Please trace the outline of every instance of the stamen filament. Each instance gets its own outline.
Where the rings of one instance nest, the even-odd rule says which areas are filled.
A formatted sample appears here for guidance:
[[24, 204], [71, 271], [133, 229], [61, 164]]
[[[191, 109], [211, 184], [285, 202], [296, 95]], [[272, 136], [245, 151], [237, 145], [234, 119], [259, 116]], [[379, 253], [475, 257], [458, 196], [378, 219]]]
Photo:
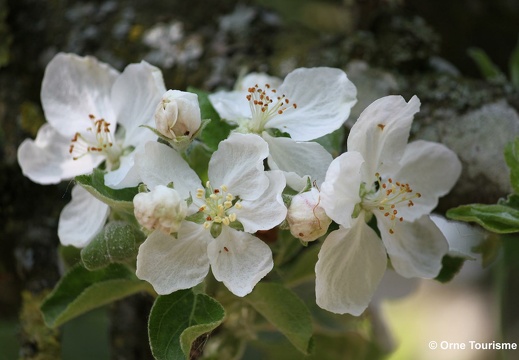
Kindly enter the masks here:
[[405, 204], [409, 207], [415, 206], [411, 199], [420, 198], [422, 194], [413, 191], [409, 184], [398, 181], [394, 181], [392, 178], [388, 178], [384, 183], [379, 173], [374, 174], [376, 179], [371, 190], [362, 198], [362, 207], [369, 211], [380, 211], [382, 215], [390, 221], [389, 233], [394, 235], [394, 225], [396, 221], [404, 222], [404, 217], [399, 216], [398, 207]]
[[293, 103], [291, 104], [290, 100], [283, 94], [280, 96], [276, 94], [276, 90], [271, 88], [269, 84], [265, 84], [265, 89], [260, 88], [257, 83], [254, 87], [250, 87], [246, 96], [251, 112], [252, 118], [250, 126], [250, 130], [257, 133], [261, 133], [265, 127], [266, 123], [271, 119], [277, 115], [280, 115], [291, 108], [296, 109], [298, 104]]
[[69, 152], [72, 156], [73, 160], [77, 160], [90, 153], [104, 154], [109, 162], [116, 163], [122, 150], [117, 147], [114, 147], [114, 137], [110, 130], [110, 123], [109, 123], [103, 119], [96, 119], [95, 115], [89, 114], [89, 120], [92, 124], [92, 126], [87, 128], [85, 132], [77, 132], [71, 140], [71, 143], [69, 147]]

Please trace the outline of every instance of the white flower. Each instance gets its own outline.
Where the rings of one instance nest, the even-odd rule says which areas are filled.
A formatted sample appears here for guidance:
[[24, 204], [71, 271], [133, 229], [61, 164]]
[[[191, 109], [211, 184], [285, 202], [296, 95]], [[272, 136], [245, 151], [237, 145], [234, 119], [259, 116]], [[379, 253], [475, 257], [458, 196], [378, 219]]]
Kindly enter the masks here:
[[315, 188], [311, 188], [309, 191], [298, 194], [293, 197], [288, 208], [287, 219], [290, 229], [291, 234], [295, 237], [307, 242], [315, 240], [326, 233], [328, 228], [332, 221], [327, 215], [324, 210], [320, 205], [320, 196], [319, 191]]
[[[150, 132], [139, 129], [140, 125], [151, 120], [155, 109], [165, 89], [160, 70], [144, 62], [129, 65], [121, 75], [108, 65], [100, 62], [94, 58], [60, 53], [53, 58], [46, 68], [41, 91], [41, 100], [47, 123], [40, 128], [35, 140], [25, 139], [18, 149], [18, 161], [24, 174], [33, 181], [42, 184], [52, 184], [90, 172], [104, 161], [109, 172], [105, 177], [105, 185], [119, 188], [136, 185], [139, 180], [133, 166], [133, 149], [155, 136]], [[104, 223], [108, 213], [108, 207], [84, 191], [79, 189], [72, 192], [72, 202], [64, 208], [60, 218], [58, 233], [62, 243], [81, 247], [90, 241]], [[116, 124], [121, 125], [123, 130], [115, 134]], [[89, 211], [99, 207], [99, 211]]]
[[[238, 85], [237, 90], [229, 92], [218, 92], [208, 97], [221, 118], [239, 125], [237, 131], [245, 133], [255, 133], [263, 137], [269, 145], [270, 154], [268, 160], [271, 169], [279, 169], [287, 173], [287, 180], [293, 188], [301, 189], [307, 182], [300, 177], [309, 175], [320, 184], [332, 159], [331, 155], [320, 145], [309, 141], [328, 134], [342, 126], [349, 116], [351, 107], [356, 103], [356, 89], [342, 70], [330, 68], [299, 68], [287, 75], [283, 82], [262, 74], [249, 74]], [[273, 136], [268, 133], [268, 129], [276, 129], [289, 134], [291, 138]]]
[[[419, 100], [415, 96], [407, 103], [400, 96], [388, 96], [374, 102], [361, 115], [351, 130], [348, 141], [348, 151], [337, 158], [331, 164], [321, 188], [321, 205], [329, 216], [341, 226], [327, 237], [320, 251], [316, 269], [316, 288], [317, 302], [320, 307], [336, 313], [361, 314], [367, 306], [386, 269], [387, 255], [396, 272], [405, 277], [434, 278], [441, 268], [441, 260], [448, 250], [448, 245], [444, 236], [428, 215], [437, 204], [439, 197], [445, 195], [455, 183], [461, 173], [461, 164], [454, 153], [441, 144], [423, 141], [407, 143], [413, 116], [419, 109]], [[374, 215], [382, 240], [367, 223]]]
[[[176, 238], [155, 230], [140, 247], [137, 259], [137, 276], [151, 283], [158, 294], [168, 294], [177, 290], [190, 288], [201, 282], [211, 268], [216, 279], [223, 282], [235, 295], [244, 296], [251, 292], [256, 283], [273, 268], [272, 252], [265, 243], [251, 234], [259, 230], [267, 230], [279, 224], [287, 214], [281, 196], [285, 183], [283, 173], [276, 171], [264, 172], [263, 161], [268, 156], [268, 146], [259, 136], [248, 134], [233, 134], [221, 143], [209, 162], [208, 176], [210, 180], [203, 187], [196, 174], [176, 151], [165, 145], [155, 142], [146, 143], [145, 153], [137, 155], [136, 162], [143, 180], [150, 189], [173, 182], [175, 189], [184, 200], [192, 196], [193, 202], [188, 211], [188, 220], [194, 216], [202, 219], [197, 223], [185, 220], [178, 230]], [[235, 230], [242, 227], [243, 231]]]
[[162, 97], [162, 99], [157, 108], [154, 117], [157, 130], [168, 139], [176, 139], [179, 137], [184, 137], [191, 138], [197, 131], [201, 124], [201, 115], [197, 95], [192, 93], [175, 90], [168, 90]]
[[135, 217], [140, 224], [145, 228], [149, 230], [153, 230], [157, 229], [168, 235], [177, 232], [187, 213], [187, 205], [186, 201], [182, 199], [176, 190], [163, 185], [159, 185], [149, 192], [143, 192], [136, 195], [133, 200]]

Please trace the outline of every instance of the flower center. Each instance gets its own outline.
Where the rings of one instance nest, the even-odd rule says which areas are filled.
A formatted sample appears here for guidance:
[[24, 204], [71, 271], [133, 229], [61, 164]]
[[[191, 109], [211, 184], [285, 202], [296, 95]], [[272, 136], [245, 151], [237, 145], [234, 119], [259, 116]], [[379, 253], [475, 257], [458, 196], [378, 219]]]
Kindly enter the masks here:
[[252, 118], [251, 122], [249, 125], [249, 130], [256, 133], [261, 133], [268, 121], [277, 115], [281, 115], [286, 111], [297, 108], [297, 103], [291, 103], [289, 99], [284, 95], [278, 95], [276, 89], [271, 88], [269, 84], [265, 84], [265, 88], [260, 88], [257, 84], [253, 87], [250, 87], [246, 96], [251, 110]]
[[362, 202], [362, 207], [371, 212], [376, 211], [381, 212], [384, 216], [390, 220], [391, 225], [389, 229], [389, 234], [394, 234], [394, 225], [397, 220], [401, 222], [405, 219], [398, 213], [398, 207], [403, 206], [411, 207], [414, 206], [413, 199], [422, 197], [420, 193], [414, 192], [408, 183], [402, 183], [389, 178], [385, 181], [382, 181], [380, 174], [376, 173], [375, 175], [376, 179], [371, 190], [364, 195]]
[[114, 141], [114, 137], [109, 128], [110, 124], [103, 119], [96, 119], [95, 115], [90, 114], [89, 116], [92, 126], [88, 127], [85, 132], [77, 132], [72, 139], [70, 145], [69, 152], [75, 161], [88, 154], [98, 154], [106, 156], [107, 160], [112, 163], [117, 162], [121, 151]]
[[202, 199], [206, 202], [199, 208], [199, 211], [204, 213], [206, 217], [203, 226], [208, 230], [214, 223], [228, 225], [237, 220], [237, 216], [233, 209], [241, 209], [242, 205], [239, 199], [228, 192], [227, 186], [223, 185], [219, 188], [213, 189], [209, 181], [206, 184], [206, 189], [197, 189], [196, 198]]

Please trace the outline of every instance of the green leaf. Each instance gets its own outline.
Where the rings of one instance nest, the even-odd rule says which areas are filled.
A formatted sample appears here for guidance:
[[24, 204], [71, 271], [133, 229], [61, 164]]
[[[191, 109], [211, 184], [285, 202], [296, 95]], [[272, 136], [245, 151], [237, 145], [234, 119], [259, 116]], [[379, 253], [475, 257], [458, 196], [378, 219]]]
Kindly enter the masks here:
[[515, 197], [510, 198], [511, 202], [506, 202], [498, 204], [489, 205], [483, 204], [478, 204], [464, 205], [447, 211], [447, 217], [458, 221], [475, 222], [491, 232], [502, 234], [517, 232], [519, 232], [519, 211], [517, 208], [510, 206], [515, 199]]
[[153, 355], [157, 360], [166, 359], [170, 360], [175, 359], [189, 359], [192, 343], [200, 336], [215, 329], [223, 320], [225, 316], [225, 312], [222, 306], [214, 299], [204, 294], [195, 294], [190, 290], [181, 290], [168, 295], [162, 296], [158, 296], [151, 310], [148, 324], [148, 328], [150, 344]]
[[104, 184], [104, 171], [95, 168], [92, 174], [76, 176], [75, 181], [82, 186], [94, 196], [108, 205], [113, 209], [117, 211], [121, 211], [126, 213], [133, 214], [133, 198], [138, 192], [138, 187], [121, 189], [112, 189]]
[[135, 259], [137, 254], [139, 245], [143, 242], [145, 238], [143, 234], [127, 223], [122, 221], [114, 221], [108, 223], [101, 232], [97, 234], [94, 238], [86, 247], [81, 250], [81, 258], [85, 267], [89, 270], [95, 270], [107, 266], [112, 263], [120, 263]]
[[[206, 341], [202, 359], [209, 360], [242, 359], [248, 342], [241, 332], [233, 329], [222, 329], [216, 333], [212, 334], [210, 338]], [[292, 346], [289, 343], [288, 346]]]
[[501, 80], [506, 78], [500, 69], [492, 61], [486, 53], [482, 49], [478, 48], [468, 48], [468, 55], [471, 57], [478, 67], [480, 72], [485, 79], [490, 80]]
[[302, 300], [290, 290], [285, 288], [281, 284], [271, 283], [258, 283], [252, 292], [244, 298], [249, 304], [279, 330], [298, 350], [304, 354], [309, 355], [313, 330], [312, 325], [312, 321], [310, 312]]
[[303, 248], [299, 240], [294, 237], [288, 230], [279, 230], [277, 235], [277, 239], [274, 249], [273, 247], [274, 258], [274, 262], [276, 266], [280, 266], [290, 261], [300, 253]]
[[516, 46], [513, 51], [510, 57], [509, 62], [510, 79], [513, 86], [517, 89], [519, 89], [519, 41], [518, 41]]
[[304, 251], [292, 262], [283, 267], [284, 272], [282, 276], [285, 284], [290, 287], [294, 287], [304, 282], [315, 280], [315, 265], [318, 259], [318, 253], [320, 249], [320, 246], [312, 244]]
[[510, 179], [512, 187], [515, 193], [519, 193], [519, 138], [516, 138], [513, 142], [509, 143], [505, 148], [504, 154], [506, 162], [510, 170]]
[[72, 268], [58, 283], [54, 289], [46, 298], [40, 307], [43, 314], [45, 323], [50, 327], [56, 327], [75, 317], [93, 309], [130, 295], [134, 293], [148, 289], [149, 285], [145, 282], [138, 279], [135, 275], [133, 271], [122, 265], [118, 264], [113, 264], [103, 269], [95, 271], [90, 271], [79, 265]]
[[438, 276], [434, 279], [442, 283], [446, 283], [452, 280], [456, 274], [460, 271], [466, 259], [459, 257], [454, 257], [446, 255], [442, 259], [442, 268]]
[[[316, 333], [314, 336], [314, 349], [311, 356], [303, 356], [299, 353], [284, 339], [280, 337], [275, 337], [270, 334], [263, 335], [259, 334], [258, 338], [251, 341], [250, 344], [251, 349], [258, 359], [279, 360], [332, 360], [343, 359], [366, 360], [379, 360], [388, 358], [387, 349], [384, 357], [384, 350], [365, 334], [366, 330], [358, 331], [347, 329], [337, 333], [329, 332]], [[385, 338], [379, 341], [387, 341]], [[384, 338], [387, 336], [378, 336]], [[389, 348], [387, 345], [383, 348]]]
[[320, 144], [330, 153], [331, 153], [334, 158], [340, 155], [343, 151], [343, 146], [345, 135], [345, 127], [340, 127], [340, 128], [331, 133], [317, 139], [314, 141]]
[[201, 112], [202, 119], [210, 119], [211, 121], [202, 131], [199, 137], [213, 152], [218, 148], [218, 144], [223, 140], [227, 138], [230, 132], [234, 127], [221, 119], [208, 98], [209, 93], [203, 91], [195, 88], [188, 88], [188, 91], [197, 94]]

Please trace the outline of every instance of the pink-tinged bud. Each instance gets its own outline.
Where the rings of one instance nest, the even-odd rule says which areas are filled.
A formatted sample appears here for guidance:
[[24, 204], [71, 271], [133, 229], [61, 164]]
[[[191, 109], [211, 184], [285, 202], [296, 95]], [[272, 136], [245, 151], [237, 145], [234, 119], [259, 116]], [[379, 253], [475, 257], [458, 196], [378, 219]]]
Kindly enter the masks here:
[[197, 131], [200, 127], [201, 123], [201, 114], [197, 95], [192, 93], [175, 90], [168, 90], [163, 96], [161, 101], [156, 110], [155, 115], [155, 120], [156, 128], [164, 137], [175, 140], [180, 137], [184, 137], [191, 138]]
[[326, 233], [328, 228], [332, 221], [326, 214], [323, 208], [319, 206], [320, 200], [320, 193], [316, 188], [312, 188], [311, 190], [294, 196], [288, 209], [287, 219], [292, 235], [306, 242], [315, 240]]
[[182, 199], [176, 190], [165, 186], [159, 185], [150, 192], [145, 192], [137, 194], [133, 199], [135, 216], [140, 225], [151, 231], [156, 229], [168, 234], [177, 232], [181, 223], [186, 216], [187, 209], [187, 205], [186, 201]]

